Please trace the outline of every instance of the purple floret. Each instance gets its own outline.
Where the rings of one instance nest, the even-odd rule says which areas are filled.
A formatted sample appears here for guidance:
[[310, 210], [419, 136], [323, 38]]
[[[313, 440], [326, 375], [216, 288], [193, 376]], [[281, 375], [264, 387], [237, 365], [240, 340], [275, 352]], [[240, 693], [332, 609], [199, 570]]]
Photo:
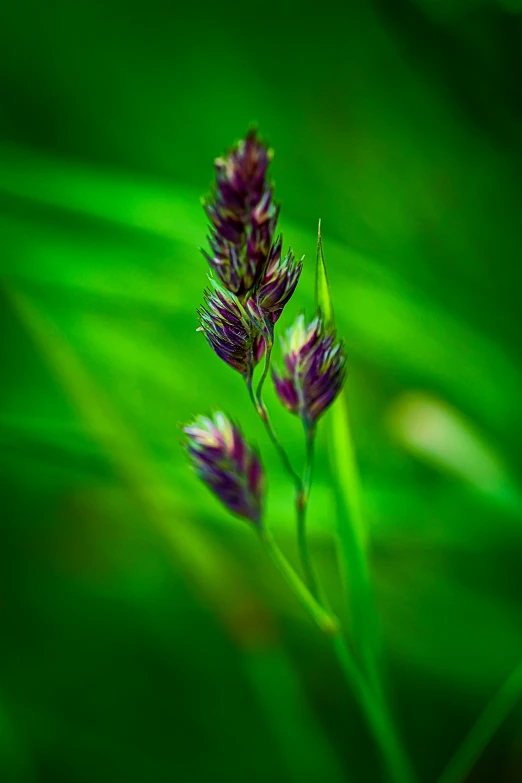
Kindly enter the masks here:
[[306, 326], [303, 315], [299, 317], [283, 339], [284, 370], [280, 373], [273, 371], [273, 377], [276, 391], [283, 405], [291, 412], [300, 416], [307, 426], [314, 426], [316, 421], [328, 408], [340, 392], [345, 378], [345, 368], [346, 360], [342, 344], [336, 337], [335, 330], [326, 328], [321, 318], [317, 317]]
[[238, 426], [233, 423], [222, 413], [216, 413], [213, 418], [199, 416], [189, 425], [184, 428], [186, 438], [184, 444], [194, 469], [201, 479], [231, 512], [251, 522], [259, 528], [261, 524], [264, 475], [258, 454], [245, 440]]

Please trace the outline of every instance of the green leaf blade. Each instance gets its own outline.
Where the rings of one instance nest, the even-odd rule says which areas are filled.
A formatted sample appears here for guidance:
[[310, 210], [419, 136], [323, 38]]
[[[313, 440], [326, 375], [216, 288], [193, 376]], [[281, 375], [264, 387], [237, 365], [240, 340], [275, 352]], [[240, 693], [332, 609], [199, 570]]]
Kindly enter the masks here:
[[[337, 507], [336, 524], [338, 562], [349, 603], [349, 615], [352, 636], [361, 656], [366, 672], [376, 691], [381, 691], [380, 678], [378, 674], [379, 644], [367, 555], [368, 545], [368, 535], [362, 510], [360, 482], [351, 430], [347, 399], [344, 390], [334, 403], [326, 418], [334, 493]], [[316, 269], [316, 305], [326, 323], [331, 327], [335, 327], [332, 299], [329, 286], [319, 221]]]
[[[328, 432], [331, 443], [332, 467], [337, 485], [341, 491], [342, 503], [345, 508], [358, 543], [362, 550], [366, 550], [367, 542], [367, 534], [361, 509], [360, 494], [360, 484], [351, 432], [347, 401], [345, 393], [341, 393], [333, 405], [328, 417]], [[316, 304], [327, 326], [335, 327], [334, 313], [323, 248], [321, 233], [321, 222], [319, 220], [316, 263]]]

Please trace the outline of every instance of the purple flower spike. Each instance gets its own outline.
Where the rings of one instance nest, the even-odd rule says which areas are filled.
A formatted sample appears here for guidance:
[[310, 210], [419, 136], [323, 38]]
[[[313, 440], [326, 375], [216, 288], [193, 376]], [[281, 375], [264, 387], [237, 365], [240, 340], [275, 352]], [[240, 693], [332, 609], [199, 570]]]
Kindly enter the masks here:
[[282, 236], [279, 236], [271, 249], [262, 278], [256, 290], [258, 304], [262, 311], [270, 314], [272, 323], [275, 323], [281, 314], [284, 307], [295, 291], [302, 269], [302, 259], [298, 262], [290, 249], [282, 259]]
[[319, 315], [307, 325], [302, 314], [287, 332], [282, 342], [283, 346], [285, 370], [280, 374], [273, 370], [273, 377], [277, 393], [281, 401], [289, 411], [300, 416], [306, 426], [312, 428], [317, 420], [326, 410], [340, 392], [345, 376], [345, 366], [346, 360], [342, 344], [336, 337], [335, 331], [326, 327]]
[[258, 454], [244, 439], [240, 429], [222, 413], [216, 413], [213, 418], [199, 416], [190, 424], [184, 428], [186, 439], [184, 444], [196, 473], [200, 478], [231, 512], [247, 520], [260, 527], [261, 523], [264, 475]]
[[198, 311], [200, 322], [200, 330], [204, 332], [208, 342], [217, 355], [246, 378], [250, 377], [256, 364], [262, 357], [264, 350], [264, 341], [250, 321], [237, 297], [212, 281], [214, 287], [205, 291], [205, 306]]
[[272, 185], [267, 179], [267, 170], [272, 154], [252, 130], [226, 156], [215, 161], [216, 175], [216, 184], [213, 196], [205, 203], [205, 210], [211, 222], [211, 229], [209, 239], [210, 253], [202, 252], [226, 289], [242, 298], [255, 286], [263, 272], [271, 248], [279, 211], [272, 199]]

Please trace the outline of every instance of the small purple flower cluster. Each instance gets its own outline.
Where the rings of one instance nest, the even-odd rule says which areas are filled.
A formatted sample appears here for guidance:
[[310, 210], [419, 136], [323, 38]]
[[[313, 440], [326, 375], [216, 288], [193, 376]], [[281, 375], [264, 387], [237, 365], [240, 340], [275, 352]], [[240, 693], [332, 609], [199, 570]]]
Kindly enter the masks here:
[[261, 524], [263, 472], [258, 454], [245, 441], [238, 427], [234, 424], [222, 413], [218, 412], [211, 418], [199, 416], [189, 425], [184, 428], [186, 436], [186, 447], [196, 473], [232, 512], [259, 526]]
[[[273, 184], [266, 176], [272, 153], [260, 140], [253, 130], [224, 157], [215, 160], [216, 182], [212, 196], [204, 205], [211, 224], [209, 238], [210, 253], [202, 251], [218, 279], [211, 278], [211, 286], [204, 292], [204, 304], [198, 312], [201, 330], [215, 353], [244, 377], [250, 388], [255, 367], [267, 349], [267, 370], [273, 341], [274, 326], [295, 290], [302, 270], [302, 259], [298, 261], [289, 249], [284, 256], [282, 236], [274, 236], [280, 207], [273, 203]], [[282, 339], [285, 372], [273, 372], [275, 387], [280, 400], [289, 411], [299, 416], [310, 433], [318, 419], [338, 395], [344, 381], [345, 359], [343, 348], [333, 329], [326, 326], [319, 314], [307, 325], [302, 314]], [[221, 412], [212, 419], [201, 417], [185, 428], [187, 452], [198, 475], [231, 511], [259, 526], [261, 522], [263, 471], [257, 453], [245, 440], [239, 428]]]
[[280, 400], [290, 412], [299, 415], [307, 427], [313, 427], [318, 418], [331, 404], [341, 389], [345, 375], [345, 355], [341, 344], [337, 339], [334, 331], [326, 327], [323, 320], [318, 316], [307, 325], [302, 314], [287, 332], [283, 342], [284, 363], [286, 372], [281, 374], [273, 369], [273, 380]]

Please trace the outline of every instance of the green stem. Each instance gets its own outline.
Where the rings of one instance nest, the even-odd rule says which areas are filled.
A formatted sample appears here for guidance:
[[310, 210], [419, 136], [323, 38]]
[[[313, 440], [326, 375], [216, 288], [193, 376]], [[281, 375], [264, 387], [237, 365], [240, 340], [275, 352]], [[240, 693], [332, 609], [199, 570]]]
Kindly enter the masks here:
[[298, 600], [323, 633], [330, 636], [339, 633], [339, 623], [337, 619], [323, 608], [314, 597], [285, 557], [268, 531], [264, 530], [260, 533], [261, 540], [272, 560], [287, 583]]
[[[332, 639], [333, 648], [347, 683], [356, 696], [365, 715], [370, 729], [378, 745], [390, 779], [394, 783], [412, 783], [415, 779], [407, 756], [398, 737], [379, 688], [375, 688], [372, 676], [367, 681], [361, 672], [344, 636], [339, 632]], [[297, 496], [299, 549], [302, 567], [309, 590], [324, 607], [329, 610], [328, 603], [314, 570], [308, 547], [306, 532], [306, 515], [311, 485], [315, 436], [315, 427], [305, 425], [306, 456], [302, 490]]]
[[337, 634], [332, 639], [332, 646], [345, 678], [355, 695], [365, 715], [370, 730], [379, 747], [389, 780], [395, 783], [414, 783], [415, 777], [408, 758], [404, 751], [395, 731], [394, 725], [362, 675], [355, 661], [351, 655], [341, 635]]
[[522, 664], [519, 664], [511, 675], [496, 693], [474, 724], [467, 735], [450, 760], [439, 778], [437, 783], [461, 783], [465, 781], [486, 747], [522, 694]]
[[314, 428], [305, 427], [306, 437], [306, 456], [303, 480], [294, 469], [288, 457], [273, 428], [267, 409], [261, 396], [262, 387], [268, 372], [272, 343], [267, 342], [267, 351], [264, 371], [255, 394], [252, 387], [252, 380], [247, 378], [247, 385], [251, 399], [283, 464], [286, 471], [294, 482], [296, 493], [295, 500], [297, 520], [297, 535], [300, 560], [307, 587], [314, 597], [318, 599], [318, 587], [306, 537], [306, 512], [310, 490], [313, 459], [313, 448], [315, 436]]
[[370, 730], [380, 750], [391, 783], [414, 783], [415, 779], [407, 758], [395, 733], [393, 724], [363, 677], [347, 647], [341, 632], [339, 621], [335, 616], [324, 609], [311, 593], [287, 560], [268, 531], [264, 530], [260, 534], [261, 541], [270, 557], [300, 603], [320, 630], [331, 639], [332, 647], [348, 686], [355, 696], [365, 716]]
[[305, 424], [306, 446], [306, 452], [304, 472], [301, 488], [297, 492], [296, 498], [298, 547], [302, 569], [305, 576], [305, 581], [311, 593], [318, 598], [318, 584], [308, 546], [306, 531], [306, 515], [311, 485], [315, 431], [313, 427], [307, 427]]

